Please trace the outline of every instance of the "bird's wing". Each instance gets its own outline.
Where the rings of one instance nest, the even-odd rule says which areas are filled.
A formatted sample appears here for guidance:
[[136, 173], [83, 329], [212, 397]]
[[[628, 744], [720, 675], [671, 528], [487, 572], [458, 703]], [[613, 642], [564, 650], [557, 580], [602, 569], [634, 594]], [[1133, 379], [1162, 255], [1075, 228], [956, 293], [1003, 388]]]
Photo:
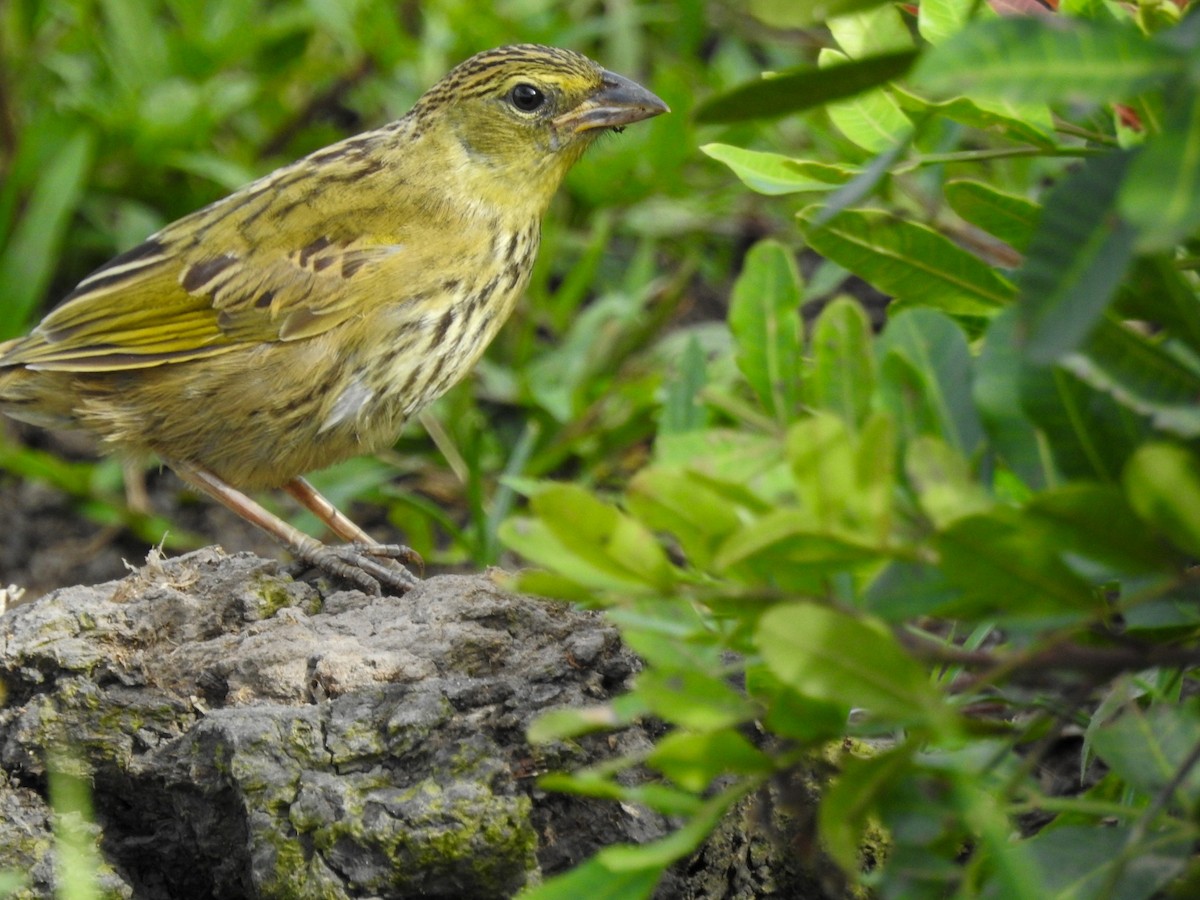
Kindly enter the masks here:
[[246, 344], [300, 339], [322, 333], [355, 313], [357, 294], [354, 283], [400, 250], [397, 245], [317, 238], [294, 250], [240, 248], [217, 253], [203, 240], [189, 250], [172, 241], [172, 228], [119, 256], [88, 277], [25, 338], [7, 348], [2, 362], [37, 369], [68, 371], [114, 371], [143, 368], [216, 355]]

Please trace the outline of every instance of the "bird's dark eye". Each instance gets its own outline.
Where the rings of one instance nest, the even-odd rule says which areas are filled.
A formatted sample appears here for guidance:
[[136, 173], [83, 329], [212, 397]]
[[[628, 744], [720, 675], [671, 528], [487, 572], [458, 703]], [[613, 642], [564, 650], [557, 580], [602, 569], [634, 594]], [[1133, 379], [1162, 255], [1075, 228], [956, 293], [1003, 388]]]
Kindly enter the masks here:
[[542, 106], [546, 100], [544, 93], [532, 85], [525, 83], [521, 83], [512, 88], [509, 95], [511, 103], [520, 111], [531, 112]]

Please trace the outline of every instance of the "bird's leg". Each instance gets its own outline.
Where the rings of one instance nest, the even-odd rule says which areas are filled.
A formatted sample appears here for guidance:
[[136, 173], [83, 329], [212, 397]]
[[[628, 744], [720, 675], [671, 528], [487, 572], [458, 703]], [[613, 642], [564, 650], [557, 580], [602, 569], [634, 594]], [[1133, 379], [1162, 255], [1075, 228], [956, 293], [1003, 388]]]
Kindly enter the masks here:
[[404, 564], [414, 565], [423, 571], [425, 563], [418, 553], [410, 548], [397, 545], [381, 545], [340, 510], [303, 477], [297, 477], [284, 484], [284, 489], [315, 515], [338, 536], [348, 542], [366, 547], [398, 547], [403, 553], [387, 554], [388, 558], [402, 560]]
[[284, 521], [209, 471], [193, 464], [164, 460], [187, 483], [211, 497], [270, 535], [303, 561], [336, 577], [349, 582], [370, 593], [379, 594], [383, 585], [403, 594], [417, 583], [417, 578], [401, 566], [393, 568], [382, 564], [377, 558], [407, 558], [413, 551], [397, 545], [364, 544], [358, 543], [340, 547], [329, 547]]

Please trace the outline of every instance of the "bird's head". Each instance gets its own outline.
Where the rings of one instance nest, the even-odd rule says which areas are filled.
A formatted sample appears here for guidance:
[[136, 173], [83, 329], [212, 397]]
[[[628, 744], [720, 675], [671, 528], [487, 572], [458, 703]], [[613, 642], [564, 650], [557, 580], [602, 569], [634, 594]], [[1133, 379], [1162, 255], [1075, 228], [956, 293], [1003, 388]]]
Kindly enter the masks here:
[[667, 105], [650, 91], [627, 78], [608, 71], [578, 52], [524, 43], [482, 52], [458, 65], [419, 99], [411, 114], [420, 129], [434, 131], [460, 145], [470, 163], [491, 175], [512, 179], [512, 186], [549, 198], [572, 165], [599, 134], [669, 111]]

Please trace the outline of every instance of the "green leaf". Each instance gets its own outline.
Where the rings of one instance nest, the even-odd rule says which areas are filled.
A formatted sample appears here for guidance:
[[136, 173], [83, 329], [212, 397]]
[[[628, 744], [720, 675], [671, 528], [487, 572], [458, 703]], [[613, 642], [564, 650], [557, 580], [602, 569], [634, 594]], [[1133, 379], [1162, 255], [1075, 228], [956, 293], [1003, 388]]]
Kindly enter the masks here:
[[627, 490], [626, 501], [629, 510], [651, 528], [671, 534], [678, 539], [685, 555], [692, 564], [701, 569], [707, 568], [721, 541], [740, 527], [747, 512], [743, 497], [696, 473], [675, 467], [655, 466], [641, 471], [634, 476]]
[[901, 107], [914, 119], [921, 115], [928, 118], [947, 119], [992, 134], [1050, 149], [1056, 146], [1054, 123], [1049, 108], [1043, 104], [1017, 103], [1000, 99], [954, 97], [939, 103], [913, 90], [909, 85], [891, 87]]
[[640, 805], [674, 816], [691, 816], [703, 811], [703, 802], [692, 793], [661, 783], [649, 783], [630, 785], [621, 784], [612, 777], [614, 768], [618, 772], [631, 767], [639, 761], [628, 756], [595, 767], [568, 774], [551, 773], [538, 779], [538, 785], [545, 789], [574, 795]]
[[627, 694], [615, 698], [611, 703], [597, 706], [551, 710], [538, 716], [528, 729], [527, 736], [530, 743], [540, 744], [572, 738], [602, 730], [610, 730], [627, 726], [647, 713], [647, 707], [636, 694]]
[[[684, 827], [664, 838], [641, 845], [617, 845], [603, 849], [597, 856], [612, 871], [632, 871], [642, 869], [659, 870], [696, 850], [730, 808], [759, 784], [759, 779], [743, 779], [708, 800]], [[579, 896], [591, 898], [592, 894], [586, 891]]]
[[698, 793], [705, 791], [717, 777], [728, 774], [745, 775], [770, 773], [774, 768], [770, 758], [754, 747], [734, 729], [722, 729], [717, 731], [698, 733], [677, 730], [661, 739], [646, 759], [647, 764], [665, 775], [684, 789]]
[[804, 695], [829, 702], [866, 709], [879, 716], [910, 721], [942, 721], [947, 715], [928, 679], [927, 673], [904, 653], [885, 627], [871, 620], [859, 619], [810, 602], [775, 605], [764, 613], [757, 627], [755, 640], [769, 669], [783, 682]]
[[[833, 124], [849, 141], [871, 153], [878, 153], [904, 142], [912, 130], [912, 124], [902, 111], [895, 99], [885, 89], [874, 89], [846, 99], [828, 103], [825, 110]], [[823, 67], [835, 65], [848, 57], [830, 48], [824, 48], [819, 55], [818, 62]]]
[[800, 28], [823, 22], [834, 17], [843, 15], [879, 4], [882, 0], [749, 0], [748, 9], [754, 17], [775, 28], [786, 29]]
[[1081, 352], [1069, 355], [1061, 361], [1062, 366], [1093, 387], [1110, 395], [1116, 402], [1149, 419], [1156, 428], [1183, 438], [1200, 437], [1200, 374], [1195, 357], [1189, 354], [1173, 353], [1171, 345], [1148, 338], [1126, 325], [1105, 317], [1091, 334]]
[[880, 400], [895, 416], [903, 431], [910, 436], [929, 434], [943, 439], [962, 454], [971, 454], [983, 438], [982, 426], [971, 393], [973, 363], [965, 335], [954, 321], [934, 310], [915, 309], [900, 313], [891, 320], [877, 342], [877, 351], [881, 359]]
[[1018, 272], [1019, 300], [1019, 332], [1027, 358], [1036, 363], [1049, 364], [1079, 346], [1107, 308], [1133, 255], [1134, 229], [1115, 214], [1116, 196], [1129, 158], [1125, 155], [1115, 153], [1086, 161], [1083, 167], [1062, 180], [1047, 198], [1039, 226], [1029, 246], [1024, 267]]
[[830, 19], [826, 24], [837, 43], [846, 56], [856, 59], [874, 54], [911, 49], [915, 43], [898, 8], [890, 4], [883, 4], [869, 10]]
[[920, 35], [932, 45], [939, 44], [959, 33], [966, 27], [976, 12], [982, 17], [991, 14], [990, 6], [976, 4], [970, 0], [923, 0], [918, 9], [917, 27]]
[[749, 666], [746, 671], [746, 687], [749, 694], [767, 710], [760, 721], [773, 734], [811, 744], [835, 739], [844, 733], [849, 710], [847, 705], [821, 701], [802, 695], [781, 681], [765, 665]]
[[1164, 895], [1159, 892], [1178, 876], [1187, 861], [1191, 841], [1185, 831], [1169, 834], [1151, 832], [1143, 837], [1141, 844], [1130, 844], [1135, 835], [1129, 825], [1099, 826], [1071, 825], [1047, 828], [1024, 842], [1040, 870], [1043, 896], [1048, 900], [1086, 900], [1100, 897], [1141, 900]]
[[1015, 293], [1012, 285], [991, 267], [930, 228], [874, 210], [846, 210], [820, 228], [812, 224], [819, 212], [814, 207], [799, 213], [804, 238], [813, 249], [869, 282], [885, 294], [916, 306], [934, 307], [956, 315], [987, 316], [1010, 302]]
[[1184, 342], [1194, 355], [1200, 356], [1200, 303], [1196, 303], [1196, 294], [1185, 273], [1176, 268], [1173, 260], [1163, 256], [1137, 258], [1122, 285], [1115, 309], [1122, 318], [1151, 322], [1168, 331], [1171, 337]]
[[709, 143], [699, 149], [712, 158], [727, 165], [746, 186], [762, 194], [771, 195], [816, 191], [830, 191], [847, 182], [854, 176], [854, 170], [842, 166], [793, 159], [779, 154], [749, 150], [725, 144]]
[[796, 415], [799, 401], [802, 342], [799, 308], [802, 291], [800, 277], [791, 253], [777, 241], [764, 240], [755, 245], [747, 255], [743, 271], [734, 285], [728, 318], [737, 346], [737, 363], [767, 412], [780, 423], [786, 423]]
[[519, 900], [579, 900], [582, 896], [591, 900], [640, 900], [651, 896], [662, 874], [662, 867], [614, 871], [607, 867], [599, 858], [593, 858], [530, 889], [522, 891], [518, 896]]
[[746, 697], [731, 687], [721, 678], [696, 669], [684, 669], [676, 671], [661, 671], [651, 668], [640, 673], [637, 679], [635, 691], [651, 712], [667, 721], [695, 731], [715, 731], [753, 719], [757, 710]]
[[938, 534], [934, 541], [946, 579], [961, 590], [961, 599], [944, 612], [951, 615], [972, 616], [996, 616], [1012, 619], [1073, 617], [1077, 612], [1100, 611], [1104, 603], [1091, 586], [1068, 568], [1060, 557], [1058, 548], [1046, 543], [1038, 529], [1029, 527], [1022, 514], [1012, 509], [997, 508], [992, 511], [959, 519]]
[[724, 542], [713, 561], [713, 569], [730, 577], [743, 579], [752, 584], [767, 584], [794, 590], [817, 590], [832, 574], [876, 559], [880, 552], [869, 537], [834, 533], [813, 523], [811, 519], [794, 508], [782, 508], [748, 524]]
[[1139, 252], [1167, 251], [1196, 231], [1200, 224], [1200, 91], [1192, 84], [1178, 88], [1168, 106], [1162, 131], [1148, 139], [1137, 154], [1120, 189], [1119, 206], [1122, 215], [1138, 229], [1136, 246]]
[[863, 605], [864, 610], [888, 622], [903, 623], [919, 616], [936, 614], [939, 610], [950, 609], [958, 599], [958, 592], [947, 580], [943, 572], [933, 565], [904, 561], [889, 563], [871, 583], [866, 592]]
[[1017, 348], [1014, 334], [1017, 313], [1015, 306], [995, 317], [988, 327], [976, 365], [973, 386], [973, 398], [993, 447], [1009, 468], [1018, 475], [1027, 486], [1034, 489], [1044, 487], [1053, 471], [1050, 456], [1037, 429], [1022, 407], [1020, 375], [1023, 363]]
[[908, 481], [916, 495], [922, 511], [938, 527], [944, 527], [963, 517], [988, 510], [994, 505], [994, 501], [977, 479], [966, 459], [941, 440], [929, 435], [921, 435], [909, 441], [905, 458], [905, 469]]
[[1154, 524], [1169, 539], [1183, 550], [1195, 556], [1200, 555], [1200, 463], [1195, 454], [1179, 445], [1159, 442], [1144, 445], [1133, 454], [1124, 472], [1124, 486], [1130, 503], [1142, 518]]
[[1002, 191], [981, 182], [968, 180], [952, 180], [944, 186], [944, 195], [951, 208], [966, 221], [1006, 243], [1019, 251], [1024, 251], [1030, 242], [1040, 217], [1040, 207], [1036, 203]]
[[1151, 431], [1148, 421], [1062, 368], [1025, 366], [1018, 370], [1021, 404], [1026, 414], [1043, 435], [1043, 444], [1061, 474], [1068, 478], [1087, 478], [1107, 482], [1116, 481], [1129, 457]]
[[[872, 417], [858, 436], [854, 435], [842, 419], [820, 413], [796, 423], [788, 432], [787, 449], [800, 508], [796, 521], [804, 523], [792, 538], [810, 531], [801, 541], [821, 534], [866, 544], [886, 542], [891, 518], [891, 503], [894, 485], [895, 434], [891, 418], [883, 414]], [[777, 522], [784, 525], [787, 517], [780, 517]], [[734, 542], [724, 548], [727, 554]], [[742, 534], [753, 532], [753, 526]]]
[[779, 116], [804, 110], [836, 100], [843, 99], [884, 84], [906, 73], [918, 57], [915, 49], [883, 54], [824, 68], [810, 67], [795, 69], [746, 84], [703, 102], [696, 110], [696, 121], [702, 124], [724, 123]]
[[667, 382], [659, 433], [670, 434], [698, 430], [707, 424], [707, 408], [700, 402], [699, 395], [707, 382], [707, 375], [704, 352], [694, 334], [687, 343], [675, 378]]
[[914, 74], [914, 82], [937, 93], [1063, 103], [1098, 103], [1122, 100], [1186, 72], [1186, 55], [1157, 46], [1132, 26], [1103, 21], [1061, 17], [1021, 16], [974, 22], [924, 55]]
[[1081, 482], [1051, 489], [1037, 494], [1025, 508], [1031, 525], [1036, 527], [1048, 544], [1075, 557], [1092, 560], [1110, 567], [1118, 575], [1160, 572], [1176, 566], [1179, 561], [1159, 537], [1146, 529], [1123, 494], [1116, 486]]
[[853, 429], [865, 419], [875, 390], [876, 364], [872, 349], [871, 323], [861, 305], [849, 297], [839, 296], [823, 309], [813, 327], [810, 351], [812, 361], [805, 380], [806, 400], [810, 406], [837, 414]]
[[83, 192], [85, 179], [92, 162], [94, 141], [89, 131], [80, 130], [67, 140], [44, 164], [25, 206], [24, 211], [0, 257], [0, 295], [5, 307], [5, 315], [0, 318], [0, 339], [20, 333], [48, 287], [68, 224]]
[[580, 486], [555, 484], [547, 487], [532, 498], [531, 508], [536, 518], [517, 518], [508, 520], [500, 527], [499, 536], [508, 546], [532, 560], [583, 584], [602, 589], [669, 590], [674, 580], [673, 569], [653, 535], [638, 522], [598, 500]]
[[[1155, 795], [1171, 783], [1194, 748], [1200, 741], [1200, 716], [1194, 701], [1182, 705], [1157, 706], [1143, 712], [1136, 704], [1128, 704], [1122, 714], [1092, 731], [1092, 749], [1129, 786], [1148, 795]], [[1177, 788], [1181, 802], [1190, 808], [1200, 797], [1200, 770], [1193, 766]]]

